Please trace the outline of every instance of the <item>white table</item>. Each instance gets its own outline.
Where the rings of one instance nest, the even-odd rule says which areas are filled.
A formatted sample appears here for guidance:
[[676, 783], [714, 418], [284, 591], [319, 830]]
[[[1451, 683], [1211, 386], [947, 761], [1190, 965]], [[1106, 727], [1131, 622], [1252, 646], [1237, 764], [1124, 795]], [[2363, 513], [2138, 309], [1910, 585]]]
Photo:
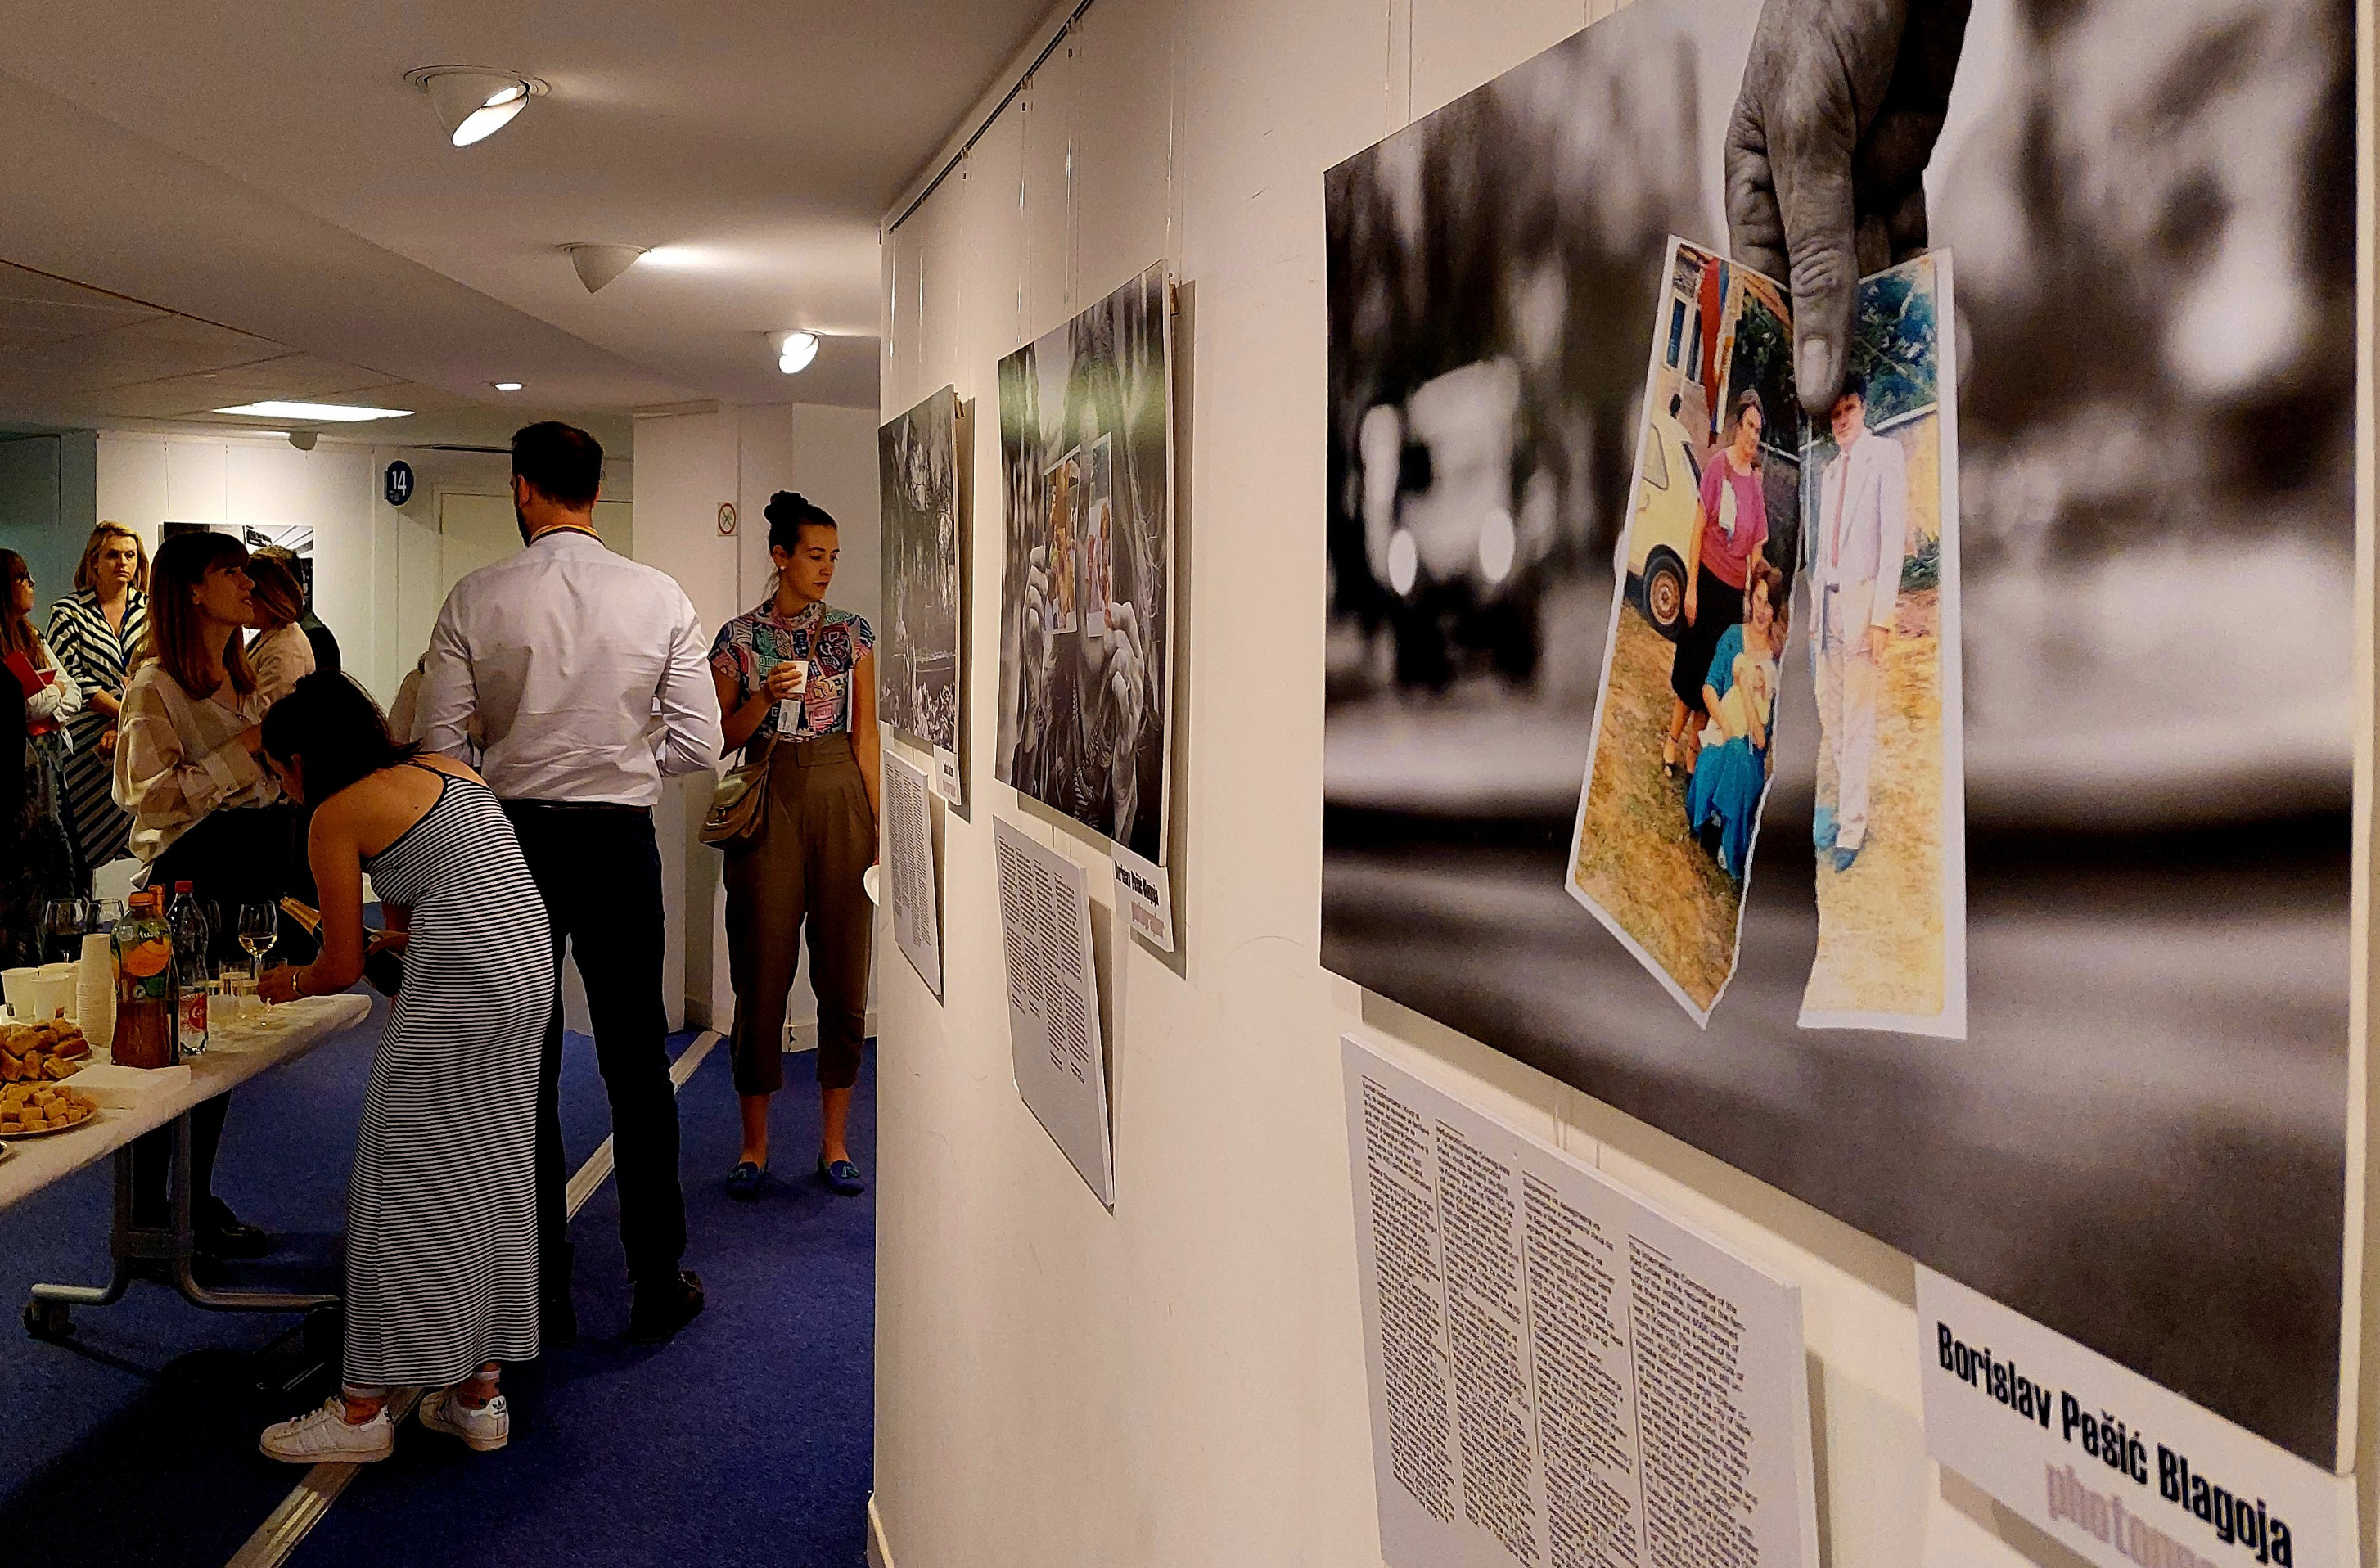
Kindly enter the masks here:
[[[135, 1278], [147, 1278], [170, 1285], [196, 1306], [215, 1310], [301, 1312], [336, 1304], [336, 1296], [209, 1289], [192, 1279], [193, 1225], [190, 1185], [188, 1117], [191, 1109], [268, 1070], [296, 1059], [367, 1018], [370, 1003], [361, 995], [345, 994], [299, 1000], [269, 1010], [243, 1027], [215, 1030], [207, 1053], [192, 1062], [188, 1083], [147, 1098], [135, 1108], [108, 1108], [70, 1131], [30, 1139], [6, 1140], [10, 1157], [0, 1161], [0, 1209], [112, 1153], [116, 1157], [112, 1280], [104, 1286], [35, 1285], [25, 1311], [26, 1327], [39, 1337], [59, 1337], [71, 1330], [71, 1307], [113, 1305]], [[164, 1226], [135, 1222], [131, 1145], [139, 1136], [170, 1125], [173, 1129], [171, 1215]]]

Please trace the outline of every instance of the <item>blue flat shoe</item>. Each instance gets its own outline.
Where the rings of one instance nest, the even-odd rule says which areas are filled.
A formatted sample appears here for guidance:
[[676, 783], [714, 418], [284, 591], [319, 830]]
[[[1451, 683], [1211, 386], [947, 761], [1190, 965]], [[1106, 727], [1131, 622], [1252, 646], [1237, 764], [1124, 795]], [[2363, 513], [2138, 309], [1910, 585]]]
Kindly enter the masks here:
[[829, 1163], [821, 1153], [816, 1173], [831, 1189], [840, 1195], [847, 1197], [858, 1196], [867, 1190], [866, 1179], [856, 1163], [848, 1160], [838, 1161]]
[[738, 1163], [726, 1180], [726, 1191], [731, 1197], [747, 1201], [756, 1198], [767, 1176], [767, 1167], [746, 1161]]
[[1848, 871], [1853, 864], [1859, 853], [1859, 849], [1845, 849], [1838, 847], [1833, 851], [1833, 869], [1839, 874]]

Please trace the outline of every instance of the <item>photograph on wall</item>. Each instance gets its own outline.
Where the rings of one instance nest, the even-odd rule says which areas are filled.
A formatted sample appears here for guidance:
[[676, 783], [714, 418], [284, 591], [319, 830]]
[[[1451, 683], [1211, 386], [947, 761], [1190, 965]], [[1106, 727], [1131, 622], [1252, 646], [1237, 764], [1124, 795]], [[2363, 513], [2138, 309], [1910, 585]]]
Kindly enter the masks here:
[[1801, 417], [1791, 376], [1791, 310], [1779, 284], [1674, 237], [1663, 263], [1628, 513], [1602, 661], [1603, 675], [1568, 870], [1568, 890], [1696, 1020], [1704, 1024], [1736, 966], [1742, 904], [1767, 793], [1799, 535]]
[[882, 626], [878, 650], [880, 722], [895, 733], [937, 753], [955, 756], [962, 730], [963, 680], [959, 494], [955, 391], [946, 386], [879, 430]]
[[[2343, 0], [2080, 0], [2054, 8], [1978, 0], [1949, 36], [1920, 7], [1895, 46], [1818, 49], [1806, 7], [1785, 0], [1639, 0], [1328, 171], [1323, 964], [1372, 993], [1501, 1050], [1737, 1167], [2319, 1465], [2336, 1459], [2341, 1351], [2356, 717], [2353, 14]], [[1669, 671], [1633, 624], [1659, 613], [1627, 547], [1645, 429], [1679, 417], [1645, 389], [1680, 298], [1670, 241], [1810, 292], [1789, 299], [1805, 417], [1791, 605], [1731, 975], [1701, 1022], [1568, 888], [1609, 647], [1652, 652], [1635, 745], [1659, 777]], [[1823, 724], [1812, 595], [1837, 383], [1893, 301], [1889, 270], [1927, 253], [1957, 259], [1932, 277], [1934, 413], [1887, 372], [1854, 444], [1899, 446], [1910, 504], [1873, 720], [1849, 689]], [[1900, 185], [1851, 154], [1859, 231], [1831, 236], [1855, 269], [1795, 267], [1761, 127], [1801, 69], [1908, 71], [1840, 87], [1863, 104], [1912, 87], [1937, 93]], [[1680, 338], [1679, 412], [1725, 423], [1699, 277]], [[1930, 916], [1914, 955], [1882, 943], [1931, 889], [1942, 913], [1941, 1003], [1933, 998]], [[1848, 843], [1843, 765], [1865, 752], [1865, 820]]]
[[1966, 1030], [1965, 898], [1961, 647], [1957, 534], [1956, 343], [1939, 325], [1953, 319], [1950, 253], [1939, 250], [1861, 281], [1854, 299], [1850, 374], [1826, 421], [1812, 421], [1804, 480], [1809, 494], [1807, 647], [1820, 728], [1812, 825], [1819, 942], [1799, 1015], [1803, 1027], [1876, 1027], [1960, 1039]]
[[1001, 638], [995, 777], [1092, 829], [1154, 866], [1164, 863], [1171, 685], [1172, 540], [1170, 395], [1170, 313], [1166, 268], [1156, 265], [1065, 323], [999, 362], [1002, 504]]

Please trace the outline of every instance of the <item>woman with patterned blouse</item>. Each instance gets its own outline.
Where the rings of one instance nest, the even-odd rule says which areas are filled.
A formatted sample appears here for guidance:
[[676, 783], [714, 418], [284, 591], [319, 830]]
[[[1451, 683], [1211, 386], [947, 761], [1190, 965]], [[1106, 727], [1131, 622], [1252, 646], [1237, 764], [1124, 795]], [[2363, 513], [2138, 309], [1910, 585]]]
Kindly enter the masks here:
[[67, 725], [71, 745], [65, 769], [65, 818], [76, 849], [78, 879], [87, 892], [95, 869], [126, 855], [130, 819], [111, 798], [113, 762], [128, 667], [147, 633], [148, 556], [139, 536], [120, 523], [103, 520], [92, 530], [74, 577], [75, 594], [52, 605], [47, 639], [62, 668], [83, 691], [83, 708]]
[[823, 1128], [817, 1173], [832, 1189], [848, 1197], [865, 1190], [865, 1179], [849, 1154], [844, 1128], [861, 1062], [874, 913], [862, 880], [876, 856], [880, 756], [874, 680], [874, 632], [866, 619], [823, 603], [837, 555], [837, 527], [832, 516], [796, 493], [780, 492], [765, 508], [777, 581], [770, 601], [727, 623], [712, 645], [711, 661], [728, 748], [743, 747], [747, 762], [769, 758], [762, 823], [751, 838], [728, 847], [724, 875], [731, 976], [737, 1000], [732, 1042], [735, 1088], [741, 1099], [743, 1145], [727, 1189], [740, 1198], [756, 1197], [769, 1168], [769, 1099], [781, 1086], [784, 1016], [807, 922], [812, 987], [820, 1002], [818, 1065]]

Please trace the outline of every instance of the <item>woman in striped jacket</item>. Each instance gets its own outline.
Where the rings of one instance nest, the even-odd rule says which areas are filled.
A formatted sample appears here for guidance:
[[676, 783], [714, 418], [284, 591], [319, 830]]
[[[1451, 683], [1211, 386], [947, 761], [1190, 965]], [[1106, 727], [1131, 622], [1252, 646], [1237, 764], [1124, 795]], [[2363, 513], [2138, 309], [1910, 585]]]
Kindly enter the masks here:
[[123, 524], [103, 521], [91, 531], [74, 577], [76, 593], [52, 604], [47, 641], [61, 669], [78, 684], [84, 697], [81, 711], [67, 723], [71, 746], [65, 767], [65, 820], [75, 848], [78, 879], [87, 893], [95, 869], [125, 855], [131, 819], [112, 799], [111, 784], [119, 718], [128, 666], [146, 635], [148, 560], [141, 540]]

